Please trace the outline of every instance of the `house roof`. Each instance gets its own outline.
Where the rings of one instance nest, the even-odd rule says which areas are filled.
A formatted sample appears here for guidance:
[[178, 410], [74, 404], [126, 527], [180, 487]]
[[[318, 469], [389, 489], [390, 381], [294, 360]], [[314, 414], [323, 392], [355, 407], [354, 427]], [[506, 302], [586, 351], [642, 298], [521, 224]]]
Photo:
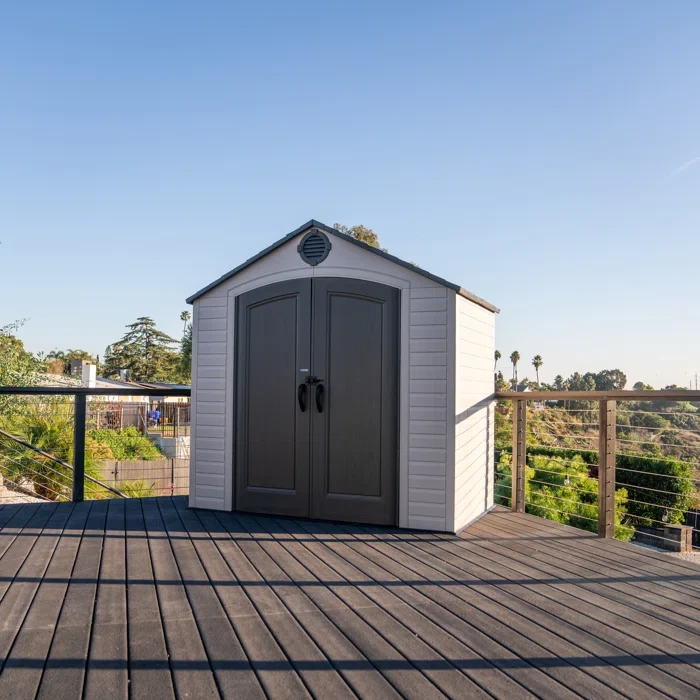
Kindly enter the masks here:
[[142, 381], [137, 383], [138, 385], [146, 388], [155, 389], [175, 389], [179, 390], [182, 389], [184, 390], [191, 389], [190, 385], [168, 382], [146, 382]]
[[315, 228], [349, 242], [386, 259], [448, 288], [452, 289], [461, 296], [495, 313], [499, 313], [500, 309], [474, 294], [466, 290], [459, 285], [448, 281], [408, 262], [367, 244], [322, 223], [313, 219], [288, 234], [243, 263], [203, 288], [188, 298], [186, 302], [190, 304], [220, 284], [229, 279], [305, 231]]

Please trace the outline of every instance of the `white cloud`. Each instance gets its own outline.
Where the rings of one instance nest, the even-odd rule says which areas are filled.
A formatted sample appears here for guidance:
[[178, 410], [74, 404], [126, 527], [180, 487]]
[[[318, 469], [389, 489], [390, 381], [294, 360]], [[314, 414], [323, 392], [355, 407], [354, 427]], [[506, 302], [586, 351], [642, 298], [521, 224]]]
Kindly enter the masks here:
[[676, 169], [670, 174], [668, 178], [669, 180], [679, 176], [685, 171], [695, 166], [700, 164], [700, 155], [686, 162]]

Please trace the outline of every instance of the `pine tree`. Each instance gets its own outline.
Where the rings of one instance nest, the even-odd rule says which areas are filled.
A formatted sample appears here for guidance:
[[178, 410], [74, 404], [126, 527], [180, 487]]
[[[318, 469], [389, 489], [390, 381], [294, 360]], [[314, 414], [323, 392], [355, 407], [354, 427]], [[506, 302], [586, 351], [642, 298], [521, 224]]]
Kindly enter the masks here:
[[171, 381], [177, 372], [178, 355], [172, 346], [177, 342], [165, 333], [157, 329], [154, 321], [148, 317], [140, 317], [134, 323], [127, 326], [127, 333], [117, 342], [107, 347], [104, 359], [104, 373], [106, 377], [118, 378], [120, 369], [130, 369], [131, 379], [137, 381]]

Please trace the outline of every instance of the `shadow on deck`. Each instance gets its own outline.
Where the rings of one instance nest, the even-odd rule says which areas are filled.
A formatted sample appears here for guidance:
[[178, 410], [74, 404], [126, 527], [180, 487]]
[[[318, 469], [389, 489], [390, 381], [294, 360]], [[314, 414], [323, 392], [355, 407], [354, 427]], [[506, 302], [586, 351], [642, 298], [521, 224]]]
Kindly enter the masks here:
[[158, 698], [399, 697], [608, 698], [696, 697], [700, 681], [700, 567], [630, 545], [612, 541], [527, 515], [497, 509], [457, 536], [264, 517], [187, 510], [185, 497], [50, 504], [5, 505], [0, 512], [0, 698]]

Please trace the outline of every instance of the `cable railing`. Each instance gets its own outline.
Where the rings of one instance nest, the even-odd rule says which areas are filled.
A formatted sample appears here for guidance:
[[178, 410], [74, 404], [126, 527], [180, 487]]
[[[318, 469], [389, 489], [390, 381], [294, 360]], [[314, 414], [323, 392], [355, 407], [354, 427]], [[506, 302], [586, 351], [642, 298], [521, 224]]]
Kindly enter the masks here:
[[[0, 388], [0, 503], [35, 501], [59, 501], [187, 494], [189, 483], [189, 404], [175, 404], [179, 409], [173, 410], [167, 400], [190, 396], [189, 389], [100, 389], [73, 387], [4, 387]], [[103, 397], [110, 397], [110, 411], [115, 413], [115, 404], [134, 395], [154, 397], [154, 405], [163, 410], [150, 417], [156, 423], [164, 415], [187, 424], [179, 435], [171, 433], [175, 443], [164, 445], [163, 432], [140, 431], [136, 426], [110, 425], [104, 420], [105, 410]], [[149, 420], [148, 413], [144, 411], [144, 419]], [[172, 454], [163, 453], [168, 448]]]
[[663, 550], [688, 552], [700, 550], [700, 391], [644, 391], [582, 392], [565, 391], [505, 392], [496, 394], [496, 473], [494, 491], [496, 502], [517, 511], [529, 513], [598, 533], [601, 537], [616, 538]]

